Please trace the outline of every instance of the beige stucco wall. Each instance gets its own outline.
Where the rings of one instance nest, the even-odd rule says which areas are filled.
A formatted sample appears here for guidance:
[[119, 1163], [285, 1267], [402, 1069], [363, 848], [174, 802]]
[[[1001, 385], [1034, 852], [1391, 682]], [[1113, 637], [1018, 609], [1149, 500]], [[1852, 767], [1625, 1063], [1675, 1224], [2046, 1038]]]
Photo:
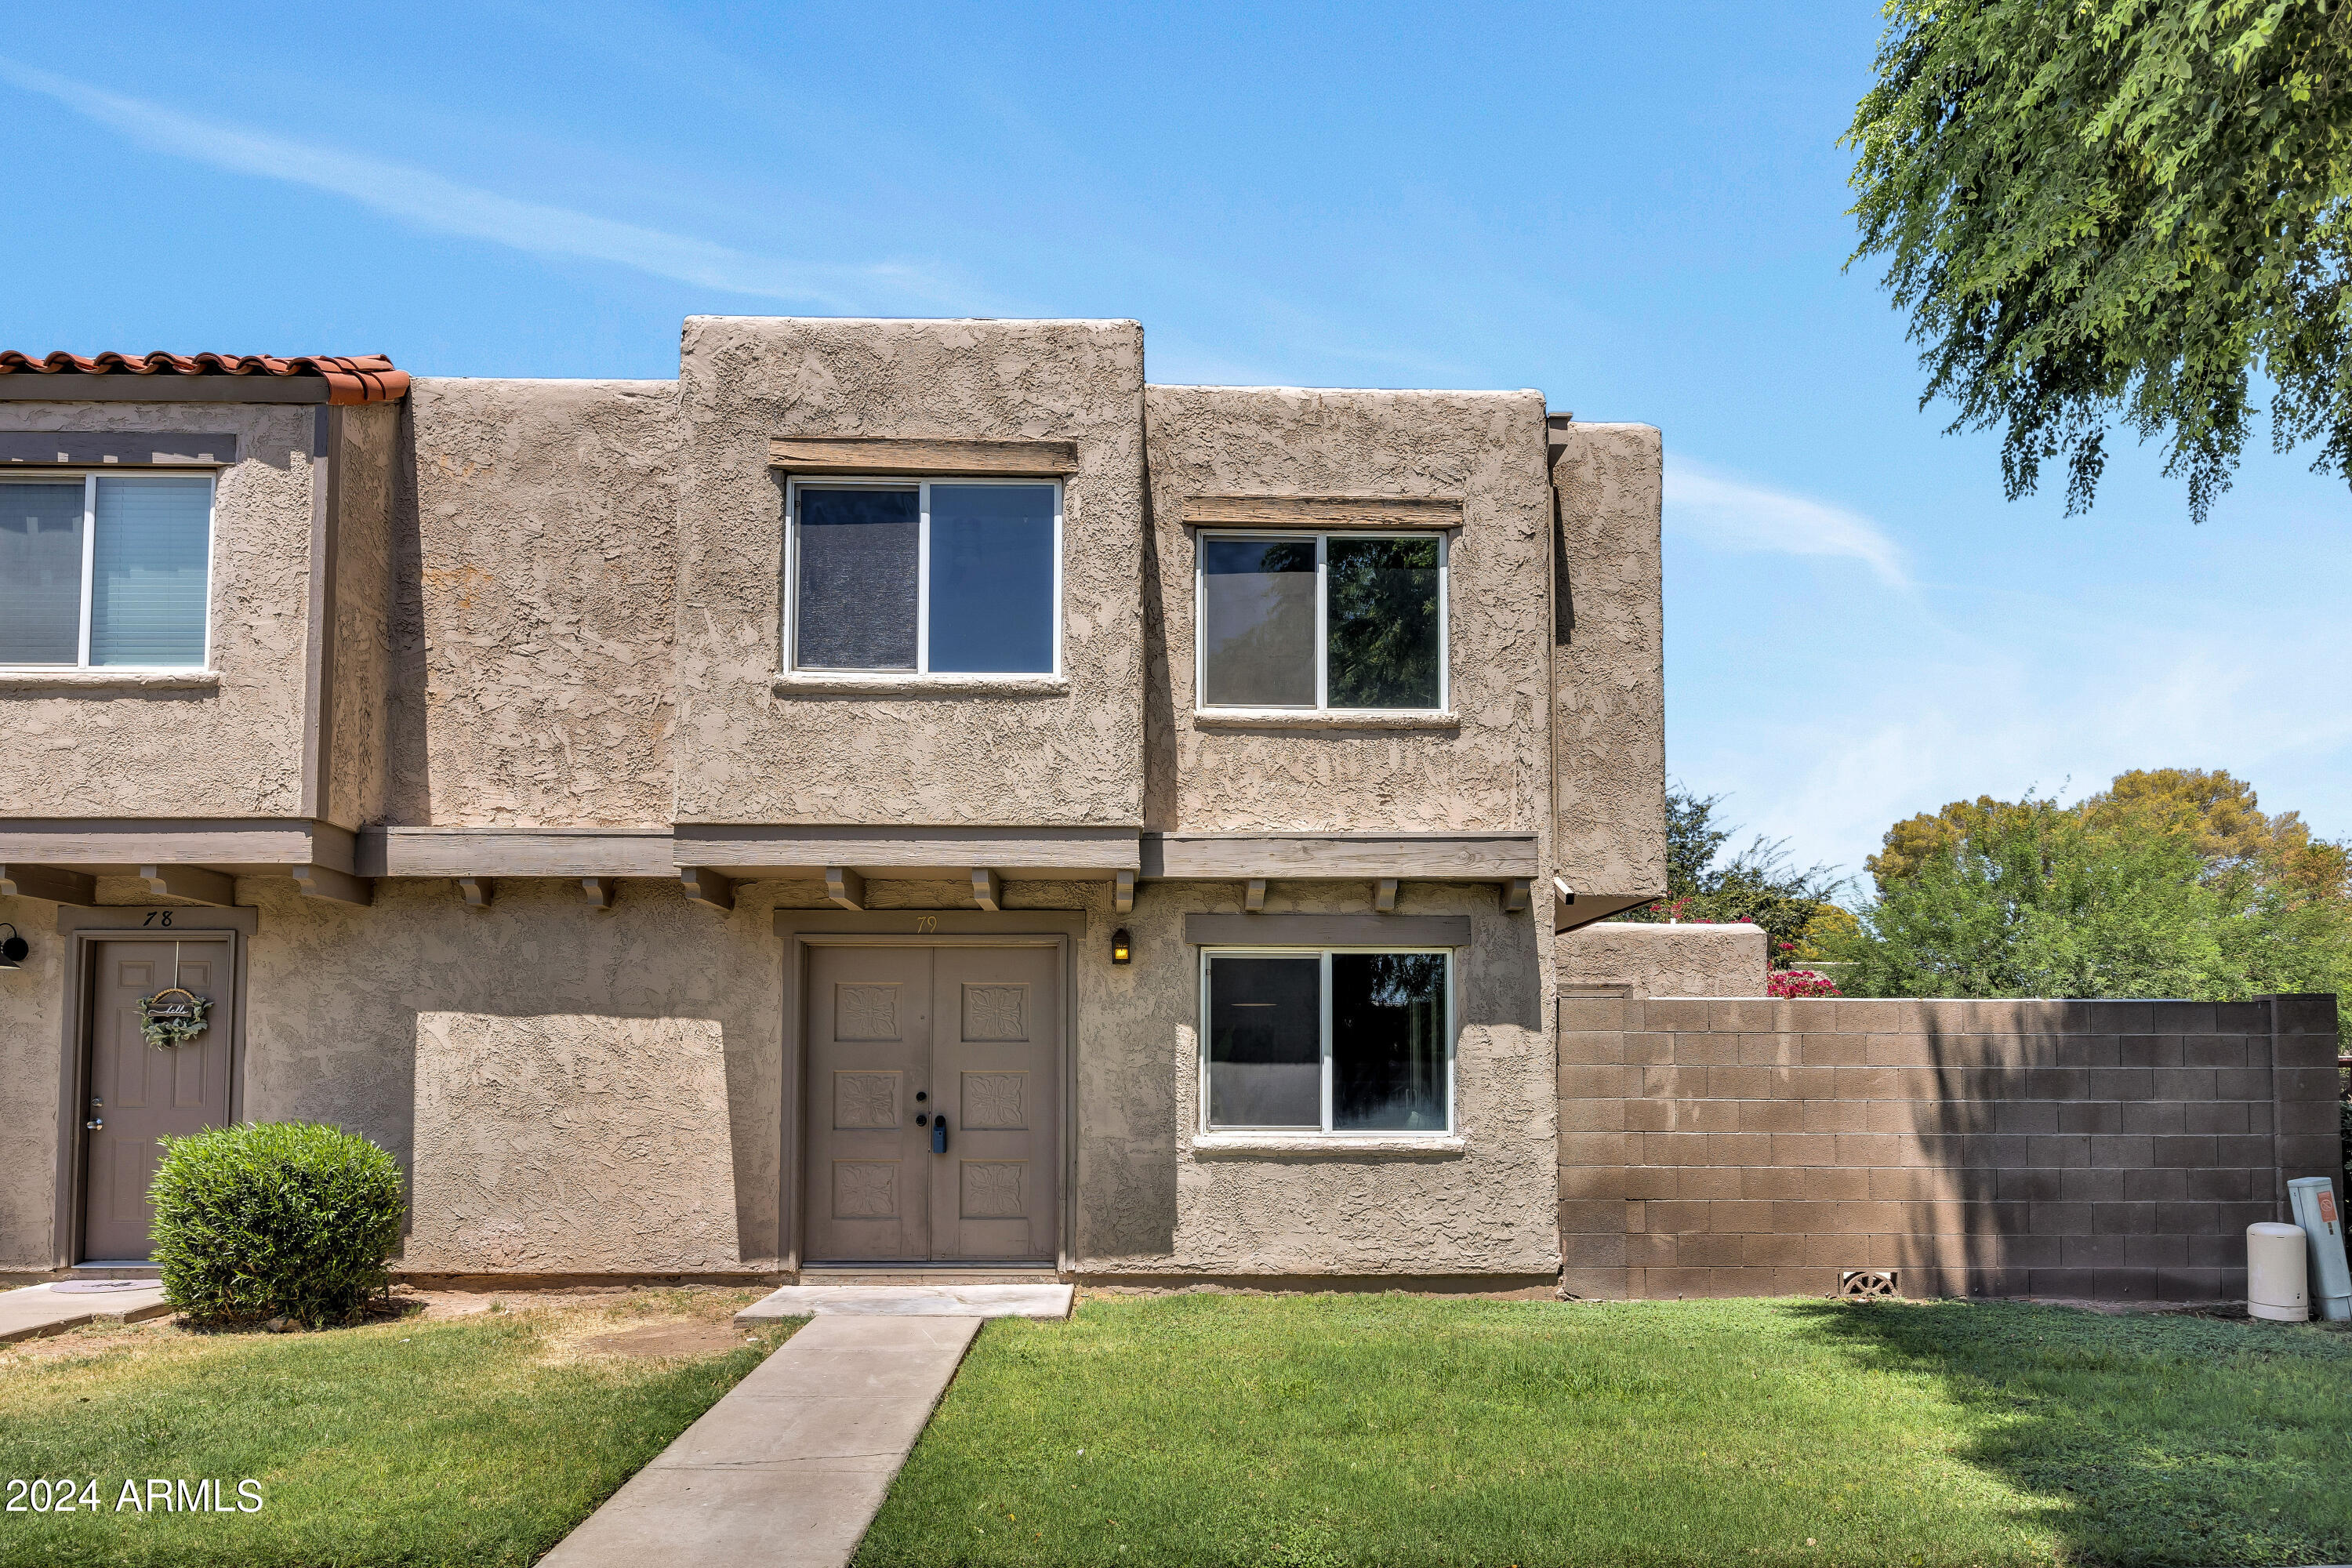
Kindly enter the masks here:
[[12, 816], [58, 817], [295, 816], [302, 807], [313, 409], [308, 406], [213, 404], [41, 403], [0, 402], [0, 429], [232, 432], [239, 436], [241, 460], [217, 478], [210, 584], [211, 665], [220, 674], [217, 689], [131, 690], [106, 687], [0, 689], [0, 794]]
[[[1147, 700], [1150, 787], [1146, 824], [1164, 831], [1535, 829], [1548, 816], [1549, 492], [1540, 393], [1444, 393], [1150, 386], [1146, 393], [1155, 555], [1142, 590], [1151, 649]], [[1462, 523], [1450, 546], [1450, 693], [1459, 729], [1234, 730], [1194, 716], [1194, 534], [1182, 519], [1188, 495], [1461, 496]]]
[[62, 964], [63, 942], [55, 935], [56, 906], [44, 900], [0, 896], [0, 921], [9, 922], [29, 942], [30, 952], [21, 969], [0, 972], [0, 1272], [46, 1270], [51, 1263], [60, 1058], [65, 989]]
[[1553, 668], [1558, 873], [1580, 893], [1654, 897], [1664, 892], [1664, 751], [1661, 531], [1662, 439], [1654, 426], [1570, 423], [1552, 435], [1559, 448], [1552, 468], [1559, 530]]
[[411, 393], [414, 458], [395, 514], [400, 635], [390, 716], [389, 820], [410, 826], [663, 826], [669, 823], [675, 694], [677, 393], [673, 383], [417, 379]]
[[[1140, 821], [1142, 645], [1137, 587], [1141, 550], [1141, 329], [1132, 321], [895, 321], [695, 317], [686, 323], [681, 366], [685, 465], [681, 471], [677, 817], [691, 822], [1132, 826]], [[1076, 440], [1080, 469], [1065, 487], [1064, 692], [1018, 697], [774, 694], [780, 658], [783, 476], [768, 466], [770, 438], [779, 435]]]
[[[1456, 1124], [1467, 1151], [1454, 1155], [1195, 1153], [1192, 1143], [1199, 1122], [1198, 950], [1183, 941], [1186, 912], [1239, 912], [1241, 888], [1230, 883], [1151, 883], [1139, 889], [1133, 913], [1119, 919], [1135, 943], [1131, 965], [1109, 967], [1094, 940], [1080, 971], [1079, 1157], [1076, 1247], [1079, 1270], [1097, 1276], [1526, 1275], [1555, 1270], [1556, 1094], [1547, 1017], [1548, 964], [1528, 915], [1504, 916], [1491, 887], [1407, 884], [1399, 913], [1471, 915], [1475, 943], [1457, 956]], [[1274, 883], [1266, 912], [1366, 912], [1363, 885]]]
[[324, 801], [319, 816], [347, 828], [382, 820], [387, 799], [394, 644], [399, 595], [394, 526], [397, 483], [405, 455], [403, 405], [380, 404], [331, 410], [335, 497], [333, 616], [321, 748]]
[[1632, 997], [1753, 997], [1764, 994], [1768, 973], [1766, 935], [1760, 927], [1747, 923], [1658, 923], [1603, 921], [1559, 934], [1556, 939], [1559, 985], [1570, 989], [1580, 986], [1625, 986]]

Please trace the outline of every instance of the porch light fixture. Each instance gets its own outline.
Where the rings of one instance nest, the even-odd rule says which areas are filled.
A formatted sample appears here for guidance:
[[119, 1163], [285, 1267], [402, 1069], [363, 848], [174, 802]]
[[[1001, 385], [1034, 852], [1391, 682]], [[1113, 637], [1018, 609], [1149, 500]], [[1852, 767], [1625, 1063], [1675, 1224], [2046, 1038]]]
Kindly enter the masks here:
[[[5, 939], [0, 939], [0, 969], [18, 969], [29, 951], [29, 943], [17, 933], [16, 928], [11, 922], [0, 922], [10, 933]], [[1125, 935], [1123, 931], [1118, 934], [1123, 954]], [[1123, 956], [1118, 961], [1125, 962]]]
[[1129, 963], [1131, 959], [1131, 948], [1129, 931], [1124, 928], [1119, 928], [1113, 933], [1111, 944], [1111, 962], [1116, 965], [1124, 965]]

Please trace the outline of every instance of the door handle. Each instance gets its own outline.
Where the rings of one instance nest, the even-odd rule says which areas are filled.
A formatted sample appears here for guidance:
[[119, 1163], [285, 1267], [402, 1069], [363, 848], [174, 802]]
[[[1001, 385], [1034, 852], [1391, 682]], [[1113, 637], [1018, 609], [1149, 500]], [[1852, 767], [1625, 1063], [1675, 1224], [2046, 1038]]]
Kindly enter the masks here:
[[948, 1148], [948, 1120], [943, 1112], [934, 1116], [931, 1131], [931, 1152], [936, 1154], [945, 1153]]
[[85, 1121], [85, 1129], [89, 1131], [95, 1131], [101, 1130], [105, 1124], [101, 1116]]

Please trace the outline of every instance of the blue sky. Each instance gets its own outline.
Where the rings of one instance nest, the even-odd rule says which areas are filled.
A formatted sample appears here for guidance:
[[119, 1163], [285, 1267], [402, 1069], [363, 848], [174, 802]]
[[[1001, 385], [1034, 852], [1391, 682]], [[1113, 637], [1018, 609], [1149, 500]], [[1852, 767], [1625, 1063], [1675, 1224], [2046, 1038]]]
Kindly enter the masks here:
[[2345, 489], [2264, 451], [2201, 528], [2150, 450], [2119, 449], [2094, 514], [2067, 520], [2056, 496], [2004, 501], [1992, 437], [1944, 437], [1945, 413], [1918, 410], [1916, 356], [1869, 271], [1842, 272], [1852, 237], [1841, 133], [1867, 79], [1880, 20], [1868, 5], [1397, 7], [509, 5], [148, 5], [28, 7], [0, 47], [12, 207], [0, 347], [389, 354], [425, 374], [670, 376], [688, 313], [1119, 316], [1144, 321], [1155, 381], [1539, 388], [1581, 417], [1658, 424], [1666, 437], [1669, 769], [1801, 857], [1856, 869], [1891, 820], [1965, 795], [2086, 792], [2126, 766], [2228, 766], [2330, 837], [2352, 834], [2352, 651], [2337, 629], [2352, 583]]

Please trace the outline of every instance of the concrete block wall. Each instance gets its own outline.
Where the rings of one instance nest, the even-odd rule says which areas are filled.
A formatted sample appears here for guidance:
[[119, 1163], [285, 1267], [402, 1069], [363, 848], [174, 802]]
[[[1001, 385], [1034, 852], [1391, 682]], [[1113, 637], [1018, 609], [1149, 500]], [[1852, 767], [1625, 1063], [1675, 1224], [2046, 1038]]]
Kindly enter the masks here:
[[2338, 1177], [2335, 998], [2284, 995], [2232, 1005], [2168, 1001], [1967, 1001], [1577, 998], [1559, 1001], [1560, 1211], [1565, 1289], [1585, 1298], [1649, 1298], [1832, 1293], [1843, 1268], [1898, 1268], [1903, 1294], [2204, 1300], [2242, 1296], [2245, 1225], [2284, 1216], [2284, 1181], [2311, 1173]]

